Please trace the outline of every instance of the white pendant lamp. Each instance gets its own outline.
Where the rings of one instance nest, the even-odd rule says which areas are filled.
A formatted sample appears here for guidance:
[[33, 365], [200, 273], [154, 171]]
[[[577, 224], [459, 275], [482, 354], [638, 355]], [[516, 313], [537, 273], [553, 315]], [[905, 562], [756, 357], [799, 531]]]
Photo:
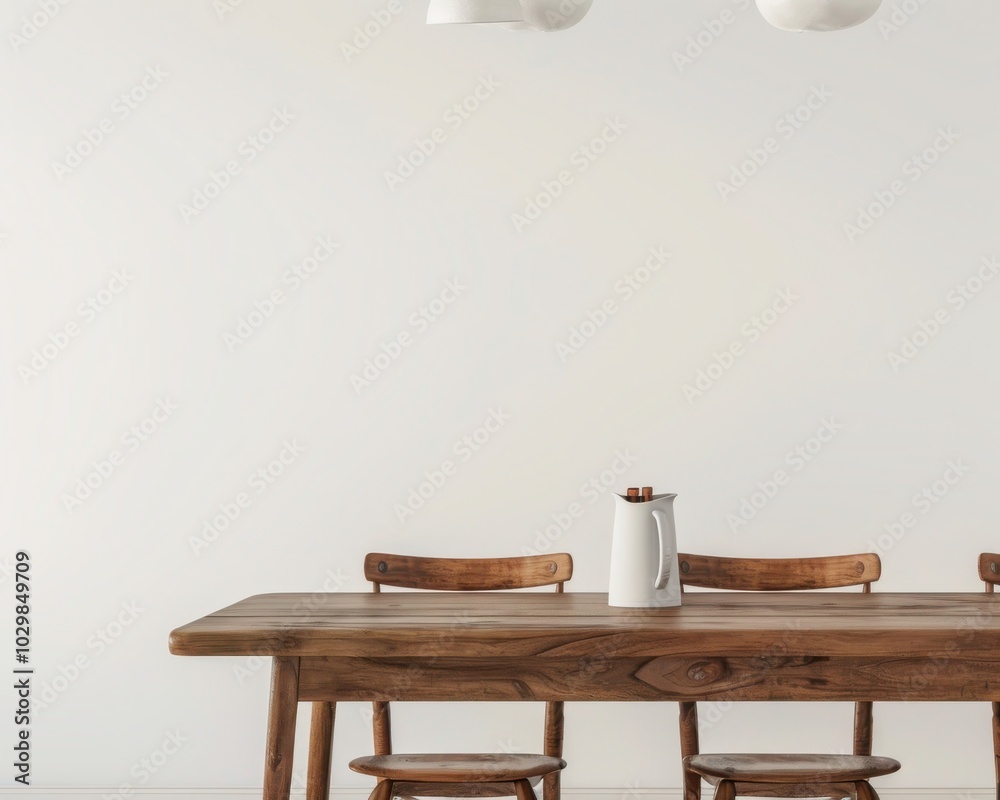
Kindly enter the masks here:
[[565, 30], [579, 23], [592, 7], [593, 0], [520, 0], [524, 16], [524, 22], [502, 25], [506, 30], [527, 30], [549, 32]]
[[520, 0], [431, 0], [427, 14], [427, 24], [434, 24], [515, 23], [523, 23], [525, 19]]
[[550, 32], [564, 30], [578, 23], [591, 8], [594, 0], [431, 0], [427, 14], [427, 24], [462, 24], [499, 23], [505, 30], [526, 30]]
[[772, 25], [785, 31], [832, 31], [853, 27], [871, 18], [881, 5], [881, 0], [755, 0], [761, 15]]

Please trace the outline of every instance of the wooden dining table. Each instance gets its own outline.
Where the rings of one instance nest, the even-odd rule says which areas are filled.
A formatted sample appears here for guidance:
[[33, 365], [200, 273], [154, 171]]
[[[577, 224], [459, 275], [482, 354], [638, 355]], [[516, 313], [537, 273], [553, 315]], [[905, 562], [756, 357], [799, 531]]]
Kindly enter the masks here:
[[[169, 644], [172, 654], [195, 656], [270, 656], [273, 660], [264, 770], [263, 800], [287, 800], [290, 794], [297, 702], [379, 701], [691, 701], [695, 700], [800, 701], [1000, 701], [1000, 595], [953, 593], [687, 593], [681, 607], [654, 609], [609, 608], [606, 593], [385, 593], [267, 594], [250, 597], [172, 631]], [[307, 799], [324, 800], [329, 788], [330, 754], [311, 752]]]

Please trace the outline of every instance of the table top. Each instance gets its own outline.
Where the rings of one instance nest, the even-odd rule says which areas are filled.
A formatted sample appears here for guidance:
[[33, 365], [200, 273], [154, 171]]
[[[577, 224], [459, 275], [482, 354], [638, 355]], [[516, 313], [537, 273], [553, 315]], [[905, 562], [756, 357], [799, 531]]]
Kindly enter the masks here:
[[970, 593], [895, 593], [825, 592], [797, 593], [694, 592], [685, 594], [682, 607], [658, 609], [609, 608], [606, 594], [538, 592], [460, 593], [385, 591], [381, 593], [304, 593], [255, 595], [177, 629], [170, 634], [170, 652], [177, 655], [264, 655], [393, 658], [519, 657], [580, 658], [599, 652], [606, 657], [649, 657], [671, 655], [755, 656], [770, 653], [817, 656], [962, 655], [1000, 659], [1000, 594]]

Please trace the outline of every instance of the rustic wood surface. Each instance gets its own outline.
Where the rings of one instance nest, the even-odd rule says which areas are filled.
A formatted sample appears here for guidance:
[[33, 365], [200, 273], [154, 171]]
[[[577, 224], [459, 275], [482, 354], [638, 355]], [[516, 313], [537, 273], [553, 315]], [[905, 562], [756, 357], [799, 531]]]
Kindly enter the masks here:
[[608, 607], [605, 593], [461, 593], [386, 592], [380, 593], [274, 594], [254, 596], [172, 631], [169, 650], [176, 655], [251, 655], [393, 657], [449, 659], [453, 657], [506, 659], [524, 657], [589, 659], [594, 668], [616, 658], [681, 655], [769, 657], [896, 656], [935, 657], [1000, 658], [1000, 598], [982, 593], [742, 593], [688, 592], [681, 607], [664, 609], [625, 609]]
[[[179, 655], [274, 655], [264, 800], [288, 800], [297, 701], [378, 700], [784, 700], [1000, 700], [1000, 597], [983, 593], [767, 593], [690, 592], [679, 609], [610, 609], [605, 593], [476, 593], [450, 594], [393, 591], [380, 593], [280, 594], [254, 596], [171, 632], [170, 651]], [[871, 800], [877, 796], [859, 781], [858, 792]], [[517, 786], [526, 797], [531, 786]]]
[[886, 701], [991, 701], [1000, 695], [1000, 654], [989, 659], [892, 657], [835, 657], [775, 658], [678, 656], [604, 659], [594, 666], [585, 660], [528, 658], [514, 659], [365, 659], [326, 657], [303, 657], [299, 699], [362, 701], [377, 697], [395, 701], [547, 701], [620, 701], [753, 700], [852, 701], [858, 698]]
[[376, 755], [358, 758], [350, 761], [350, 769], [363, 774], [395, 780], [404, 780], [424, 782], [487, 783], [501, 781], [512, 781], [540, 776], [563, 769], [566, 765], [562, 759], [534, 754], [501, 753], [477, 754], [416, 754]]
[[802, 754], [713, 754], [709, 756], [694, 756], [685, 760], [686, 765], [695, 772], [704, 776], [725, 780], [752, 780], [763, 783], [801, 783], [804, 777], [807, 781], [817, 782], [821, 780], [826, 783], [853, 782], [896, 772], [900, 769], [900, 762], [890, 758], [848, 755]]
[[364, 577], [376, 586], [392, 586], [405, 588], [441, 591], [489, 591], [532, 588], [561, 584], [572, 577], [572, 557], [566, 553], [522, 557], [469, 559], [425, 557], [380, 553], [370, 553], [364, 558]]
[[680, 553], [678, 559], [682, 586], [697, 586], [719, 589], [753, 591], [795, 591], [849, 587], [870, 583], [879, 579], [881, 572], [880, 558], [874, 553], [808, 558], [785, 559], [771, 558], [736, 558]]

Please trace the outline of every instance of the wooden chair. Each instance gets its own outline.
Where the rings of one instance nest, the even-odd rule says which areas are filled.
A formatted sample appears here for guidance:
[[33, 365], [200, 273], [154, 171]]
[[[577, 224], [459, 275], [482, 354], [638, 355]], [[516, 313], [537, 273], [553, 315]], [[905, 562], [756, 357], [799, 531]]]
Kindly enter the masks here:
[[[853, 755], [717, 754], [699, 754], [698, 715], [696, 702], [680, 702], [680, 726], [686, 800], [700, 800], [702, 778], [716, 786], [715, 800], [733, 800], [738, 796], [805, 797], [853, 798], [857, 800], [879, 800], [869, 781], [872, 777], [893, 773], [901, 767], [895, 759], [872, 757], [872, 702], [857, 702], [855, 710]], [[682, 553], [678, 555], [682, 592], [686, 585], [724, 590], [755, 591], [790, 591], [861, 586], [866, 593], [880, 576], [881, 564], [877, 554], [868, 554], [813, 558], [777, 559], [727, 558]]]
[[[523, 754], [392, 754], [389, 702], [374, 702], [373, 709], [374, 756], [356, 759], [350, 763], [352, 770], [379, 778], [370, 800], [390, 800], [394, 797], [482, 797], [515, 796], [520, 800], [536, 800], [532, 785], [544, 779], [544, 800], [558, 800], [560, 791], [560, 772], [566, 765], [562, 759], [563, 739], [563, 702], [546, 703], [544, 738], [545, 755]], [[377, 594], [383, 586], [423, 590], [454, 591], [491, 591], [555, 586], [555, 592], [563, 592], [565, 582], [572, 577], [572, 557], [566, 553], [523, 557], [488, 559], [428, 558], [370, 552], [365, 559], [363, 572]], [[331, 713], [323, 708], [332, 704], [314, 702], [314, 719], [319, 715], [318, 740], [310, 742], [310, 757], [315, 752], [328, 756], [330, 749], [330, 735], [324, 722]]]
[[[979, 577], [985, 584], [986, 593], [995, 593], [995, 587], [1000, 581], [1000, 554], [990, 553], [983, 553], [979, 555], [978, 563]], [[994, 748], [995, 770], [996, 798], [1000, 800], [1000, 702], [992, 702], [992, 724]]]

